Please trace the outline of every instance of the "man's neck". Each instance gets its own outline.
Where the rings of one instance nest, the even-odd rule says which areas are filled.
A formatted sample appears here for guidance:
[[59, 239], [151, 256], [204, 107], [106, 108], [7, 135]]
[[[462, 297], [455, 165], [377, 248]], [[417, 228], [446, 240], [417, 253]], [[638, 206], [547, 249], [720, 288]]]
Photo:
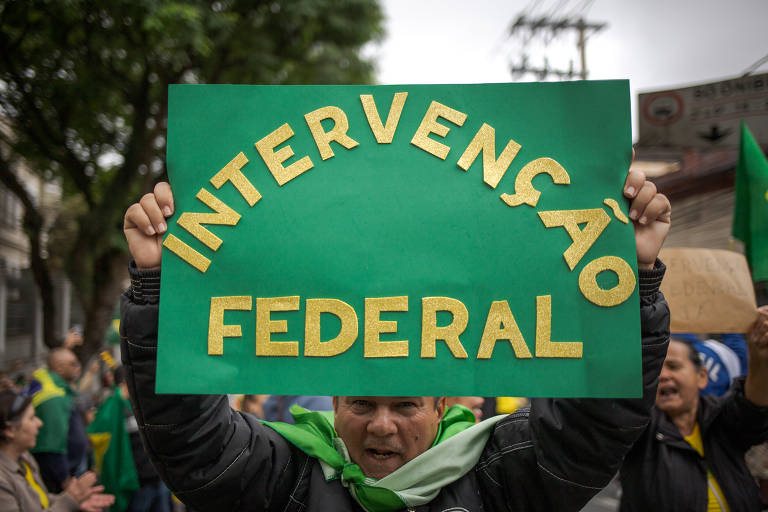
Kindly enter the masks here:
[[65, 385], [69, 387], [73, 387], [73, 383], [71, 382], [59, 373], [51, 370], [51, 374], [56, 376], [57, 379], [61, 381]]

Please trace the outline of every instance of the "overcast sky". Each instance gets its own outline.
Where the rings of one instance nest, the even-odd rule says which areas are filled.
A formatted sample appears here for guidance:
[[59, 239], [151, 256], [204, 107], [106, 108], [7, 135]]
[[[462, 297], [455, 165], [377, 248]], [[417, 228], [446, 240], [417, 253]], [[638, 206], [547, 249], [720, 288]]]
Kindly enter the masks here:
[[[605, 22], [607, 26], [587, 40], [587, 64], [590, 79], [629, 78], [632, 96], [633, 124], [636, 133], [636, 92], [663, 89], [709, 82], [741, 75], [749, 66], [768, 53], [768, 40], [765, 36], [768, 22], [768, 0], [507, 0], [382, 0], [386, 16], [387, 37], [380, 46], [370, 49], [378, 60], [378, 82], [384, 84], [433, 83], [476, 83], [513, 81], [509, 70], [510, 62], [518, 60], [524, 44], [522, 34], [510, 38], [507, 31], [511, 23], [524, 10], [535, 15], [585, 13], [587, 22]], [[577, 71], [579, 66], [575, 35], [572, 30], [545, 43], [542, 35], [529, 40], [526, 47], [530, 65], [540, 67], [546, 54], [551, 67], [567, 67], [572, 58]], [[768, 65], [763, 64], [758, 71], [768, 72]]]

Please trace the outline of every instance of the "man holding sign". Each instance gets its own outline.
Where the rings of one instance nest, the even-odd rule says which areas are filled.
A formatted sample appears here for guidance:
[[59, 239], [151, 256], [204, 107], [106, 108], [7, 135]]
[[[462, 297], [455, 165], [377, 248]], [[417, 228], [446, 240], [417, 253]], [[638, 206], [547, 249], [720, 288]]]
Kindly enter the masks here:
[[[334, 398], [335, 432], [319, 432], [324, 424], [311, 418], [305, 423], [316, 426], [300, 432], [266, 427], [253, 418], [231, 410], [225, 396], [167, 396], [155, 394], [155, 355], [162, 235], [167, 230], [166, 220], [175, 210], [170, 186], [163, 182], [126, 212], [124, 230], [136, 266], [131, 269], [132, 285], [123, 300], [123, 357], [128, 370], [135, 413], [147, 448], [160, 474], [175, 494], [191, 506], [204, 510], [361, 510], [396, 510], [424, 505], [426, 510], [577, 510], [611, 479], [625, 454], [647, 422], [668, 337], [668, 309], [658, 289], [664, 270], [656, 258], [670, 225], [670, 204], [640, 172], [629, 172], [623, 192], [631, 201], [630, 216], [634, 221], [640, 282], [644, 398], [608, 401], [535, 399], [530, 409], [473, 428], [433, 446], [451, 425], [443, 424], [444, 398], [349, 396]], [[379, 485], [388, 477], [396, 476], [389, 488]], [[341, 466], [334, 467], [338, 456], [344, 458]]]
[[[121, 335], [135, 412], [147, 449], [164, 480], [177, 496], [197, 509], [303, 511], [577, 510], [610, 479], [647, 422], [669, 334], [669, 312], [659, 287], [665, 267], [656, 259], [670, 224], [670, 204], [640, 172], [624, 172], [629, 163], [628, 85], [624, 80], [587, 83], [297, 87], [178, 85], [169, 90], [168, 169], [173, 188], [163, 182], [126, 212], [124, 230], [133, 259], [131, 288], [123, 297]], [[333, 394], [333, 415], [294, 410], [295, 424], [264, 423], [231, 410], [225, 398], [211, 393]], [[445, 406], [445, 397], [510, 395], [564, 398], [534, 399], [531, 408], [476, 424], [469, 409]]]

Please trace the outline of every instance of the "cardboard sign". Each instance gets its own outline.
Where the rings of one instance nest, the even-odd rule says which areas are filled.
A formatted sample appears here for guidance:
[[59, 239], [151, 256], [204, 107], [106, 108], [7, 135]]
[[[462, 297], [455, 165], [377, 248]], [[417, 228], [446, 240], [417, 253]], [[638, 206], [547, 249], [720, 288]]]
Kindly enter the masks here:
[[671, 331], [678, 333], [686, 332], [707, 334], [720, 333], [746, 333], [758, 317], [756, 301], [753, 285], [745, 257], [739, 253], [731, 251], [693, 248], [664, 248], [659, 257], [665, 262], [667, 269], [661, 288], [669, 305], [671, 314]]
[[177, 208], [164, 241], [157, 387], [159, 392], [223, 392], [334, 395], [409, 395], [637, 396], [641, 393], [639, 315], [634, 236], [622, 190], [630, 159], [630, 125], [627, 81], [527, 84], [359, 86], [253, 86], [179, 85], [170, 87], [167, 162]]

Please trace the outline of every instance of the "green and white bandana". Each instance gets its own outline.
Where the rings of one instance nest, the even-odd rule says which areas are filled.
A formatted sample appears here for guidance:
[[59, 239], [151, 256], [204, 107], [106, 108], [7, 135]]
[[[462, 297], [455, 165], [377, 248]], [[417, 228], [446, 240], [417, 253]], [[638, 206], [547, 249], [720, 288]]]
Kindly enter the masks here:
[[394, 512], [405, 508], [426, 504], [436, 497], [442, 488], [460, 478], [475, 466], [496, 424], [503, 416], [497, 416], [476, 424], [472, 412], [459, 404], [448, 409], [441, 420], [435, 440], [429, 449], [380, 480], [366, 477], [359, 466], [351, 461], [345, 445], [334, 429], [332, 412], [312, 412], [295, 405], [290, 408], [296, 425], [277, 422], [262, 422], [305, 453], [318, 459], [327, 481], [339, 479], [363, 509], [369, 512]]

